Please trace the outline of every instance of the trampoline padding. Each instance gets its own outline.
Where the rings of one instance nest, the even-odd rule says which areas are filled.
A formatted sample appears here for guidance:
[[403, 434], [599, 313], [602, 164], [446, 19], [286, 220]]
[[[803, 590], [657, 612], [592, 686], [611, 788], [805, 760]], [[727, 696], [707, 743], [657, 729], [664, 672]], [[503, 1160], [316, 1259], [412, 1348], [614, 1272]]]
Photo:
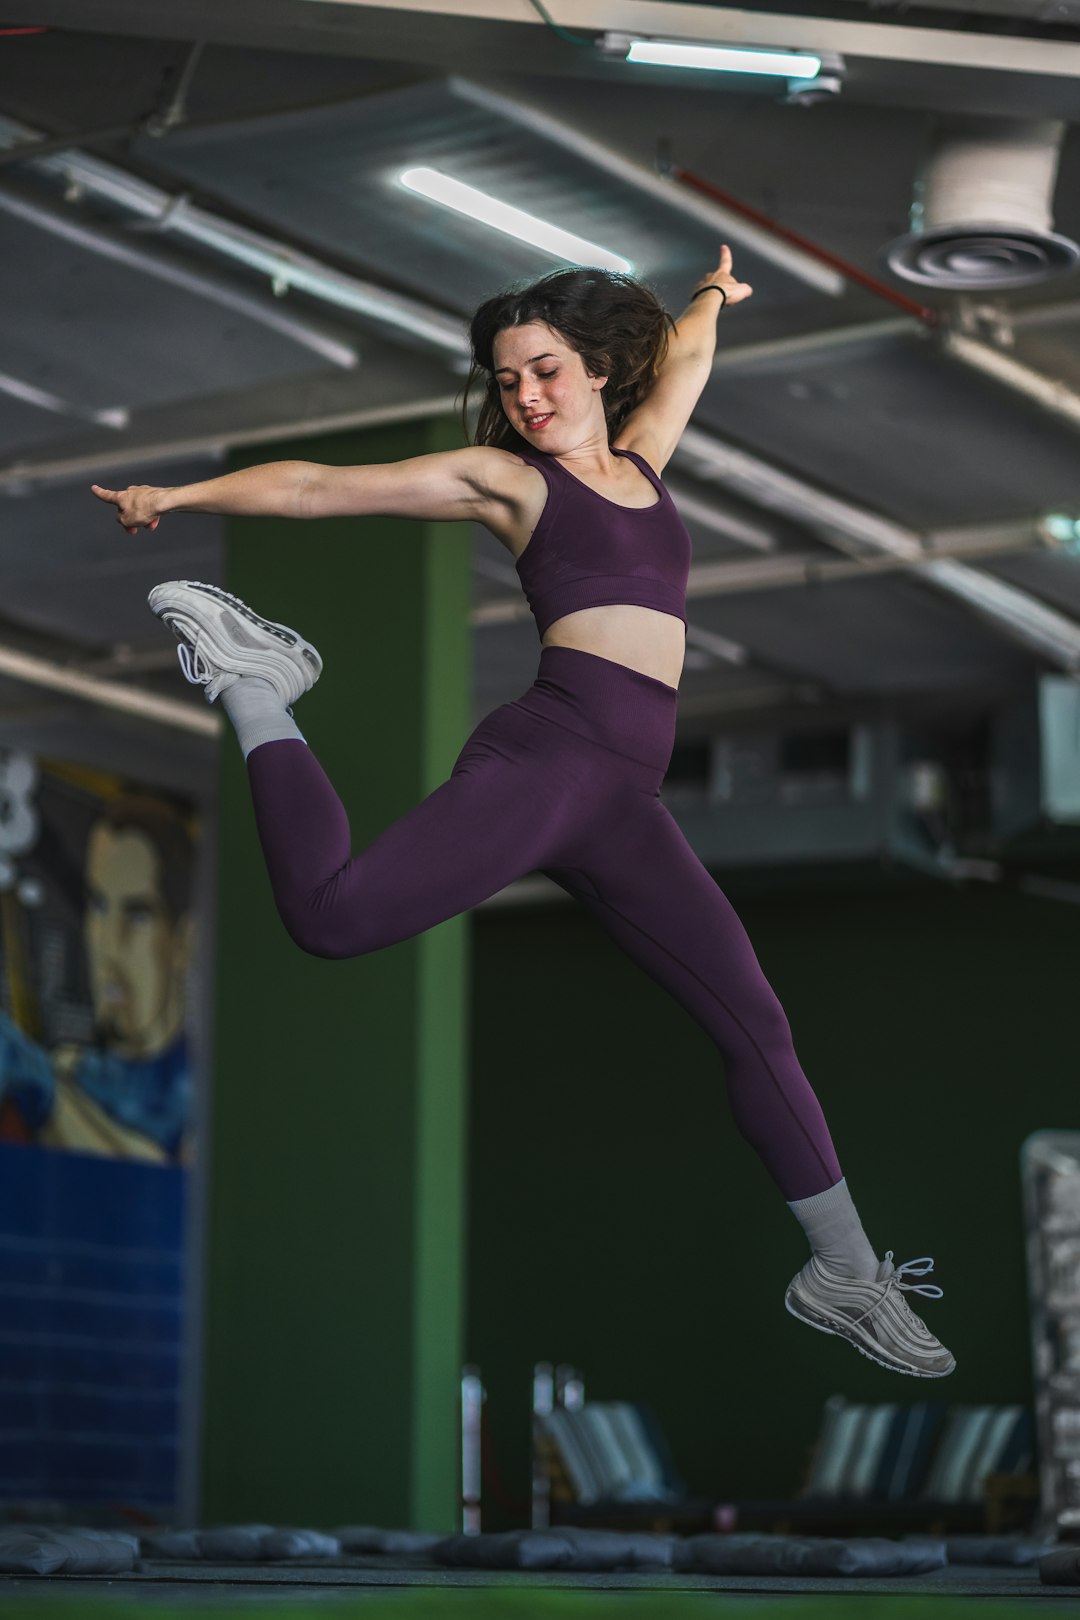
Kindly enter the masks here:
[[430, 1550], [435, 1561], [448, 1566], [487, 1569], [570, 1570], [585, 1572], [606, 1572], [618, 1570], [663, 1570], [671, 1568], [675, 1537], [649, 1533], [634, 1534], [572, 1527], [547, 1530], [528, 1530], [495, 1534], [459, 1535], [447, 1538]]
[[894, 1541], [884, 1538], [837, 1539], [742, 1535], [700, 1535], [683, 1540], [677, 1547], [673, 1566], [680, 1571], [737, 1575], [760, 1575], [823, 1576], [842, 1575], [886, 1577], [923, 1574], [946, 1566], [946, 1548], [942, 1541]]
[[315, 1530], [282, 1528], [255, 1524], [190, 1531], [169, 1532], [143, 1538], [142, 1549], [146, 1557], [182, 1561], [207, 1561], [237, 1563], [262, 1561], [332, 1557], [340, 1554], [341, 1546], [336, 1537]]
[[60, 1530], [42, 1527], [23, 1526], [0, 1529], [0, 1572], [8, 1574], [111, 1574], [128, 1572], [134, 1569], [139, 1553], [138, 1537], [124, 1532], [71, 1528]]
[[1015, 1567], [1034, 1564], [1051, 1550], [1049, 1542], [1005, 1536], [956, 1536], [946, 1538], [947, 1561], [952, 1565]]
[[426, 1553], [446, 1538], [439, 1532], [426, 1532], [401, 1529], [397, 1530], [370, 1526], [345, 1526], [333, 1532], [343, 1552], [352, 1555], [374, 1555], [413, 1556]]
[[1042, 1557], [1039, 1562], [1040, 1579], [1043, 1584], [1054, 1585], [1080, 1585], [1080, 1544], [1056, 1549]]

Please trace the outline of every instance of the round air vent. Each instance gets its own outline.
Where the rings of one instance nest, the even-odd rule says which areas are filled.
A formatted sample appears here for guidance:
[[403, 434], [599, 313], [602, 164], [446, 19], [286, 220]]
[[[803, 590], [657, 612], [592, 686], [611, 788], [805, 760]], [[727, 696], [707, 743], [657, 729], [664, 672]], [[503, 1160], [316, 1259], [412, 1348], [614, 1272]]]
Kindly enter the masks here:
[[1009, 289], [1036, 284], [1072, 269], [1080, 259], [1080, 249], [1069, 239], [1051, 232], [1027, 232], [1000, 223], [946, 227], [897, 239], [885, 251], [890, 270], [905, 279], [926, 286], [958, 291]]
[[916, 185], [909, 232], [882, 249], [887, 265], [898, 277], [926, 286], [955, 291], [990, 291], [1034, 285], [1073, 269], [1080, 260], [1078, 244], [1052, 231], [1052, 199], [1064, 126], [1061, 122], [962, 117], [940, 121]]

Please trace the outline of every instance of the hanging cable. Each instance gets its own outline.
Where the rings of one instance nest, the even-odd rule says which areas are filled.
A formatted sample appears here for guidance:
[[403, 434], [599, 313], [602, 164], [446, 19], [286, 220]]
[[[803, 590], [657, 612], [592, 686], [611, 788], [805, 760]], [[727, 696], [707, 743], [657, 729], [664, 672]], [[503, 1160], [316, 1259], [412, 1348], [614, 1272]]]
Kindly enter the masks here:
[[559, 38], [565, 42], [577, 46], [593, 48], [595, 44], [595, 39], [582, 35], [576, 34], [564, 28], [554, 20], [541, 0], [530, 0], [531, 4], [550, 30]]

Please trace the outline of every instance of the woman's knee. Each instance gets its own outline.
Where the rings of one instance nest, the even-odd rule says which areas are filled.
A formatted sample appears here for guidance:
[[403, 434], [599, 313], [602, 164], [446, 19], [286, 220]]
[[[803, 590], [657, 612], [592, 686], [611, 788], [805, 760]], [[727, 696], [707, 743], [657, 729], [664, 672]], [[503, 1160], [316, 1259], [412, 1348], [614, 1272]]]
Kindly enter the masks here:
[[340, 918], [323, 913], [312, 907], [279, 907], [279, 915], [291, 940], [306, 954], [325, 960], [340, 960], [360, 956], [379, 948], [382, 942], [370, 928], [359, 928], [353, 918], [344, 926]]
[[726, 998], [726, 1014], [716, 1032], [717, 1045], [726, 1057], [735, 1057], [745, 1049], [779, 1055], [793, 1050], [792, 1031], [786, 1014], [775, 993], [763, 978], [742, 996]]

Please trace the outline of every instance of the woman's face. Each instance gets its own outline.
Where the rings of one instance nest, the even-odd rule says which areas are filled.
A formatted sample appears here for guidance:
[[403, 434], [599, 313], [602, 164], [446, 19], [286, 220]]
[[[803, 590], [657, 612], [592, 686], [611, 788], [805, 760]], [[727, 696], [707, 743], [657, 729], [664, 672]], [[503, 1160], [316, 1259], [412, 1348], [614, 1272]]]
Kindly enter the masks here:
[[506, 418], [528, 443], [549, 453], [563, 453], [600, 431], [606, 439], [606, 425], [600, 392], [607, 378], [589, 376], [581, 356], [555, 330], [543, 323], [536, 322], [504, 329], [496, 336], [493, 346], [494, 372]]

